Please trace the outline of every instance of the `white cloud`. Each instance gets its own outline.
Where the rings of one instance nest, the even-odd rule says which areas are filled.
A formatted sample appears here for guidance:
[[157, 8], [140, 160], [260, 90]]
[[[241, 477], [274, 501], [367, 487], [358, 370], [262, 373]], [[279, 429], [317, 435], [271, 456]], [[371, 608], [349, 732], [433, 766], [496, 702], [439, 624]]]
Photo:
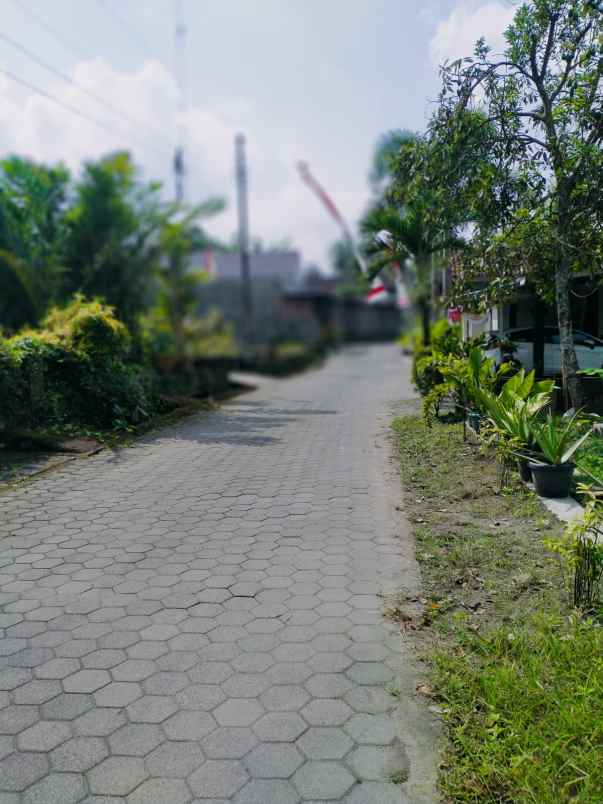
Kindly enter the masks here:
[[494, 0], [485, 3], [478, 0], [460, 0], [447, 18], [439, 23], [430, 43], [430, 58], [435, 65], [440, 65], [446, 61], [471, 55], [477, 39], [484, 37], [488, 45], [497, 53], [505, 47], [504, 32], [513, 19], [516, 9], [509, 5]]
[[[0, 154], [17, 153], [45, 162], [62, 161], [75, 172], [84, 160], [97, 158], [113, 150], [127, 147], [147, 177], [163, 181], [168, 194], [173, 192], [171, 169], [176, 130], [177, 89], [168, 70], [158, 62], [148, 62], [136, 72], [119, 72], [100, 59], [75, 65], [73, 77], [80, 85], [122, 110], [137, 123], [133, 125], [114, 115], [73, 86], [65, 83], [51, 83], [45, 89], [62, 102], [106, 124], [113, 130], [108, 131], [72, 114], [49, 99], [27, 91], [0, 74]], [[295, 160], [306, 152], [295, 131], [275, 130], [271, 137], [269, 122], [261, 119], [260, 113], [250, 101], [233, 98], [223, 103], [218, 109], [192, 105], [186, 115], [187, 173], [187, 196], [191, 203], [213, 195], [227, 196], [229, 203], [227, 211], [207, 225], [215, 235], [230, 238], [236, 227], [233, 156], [235, 132], [242, 129], [252, 132], [248, 139], [251, 233], [267, 242], [291, 238], [306, 261], [317, 261], [325, 267], [328, 245], [341, 234], [296, 174]], [[362, 211], [366, 193], [352, 190], [344, 184], [333, 192], [345, 213], [351, 220]]]

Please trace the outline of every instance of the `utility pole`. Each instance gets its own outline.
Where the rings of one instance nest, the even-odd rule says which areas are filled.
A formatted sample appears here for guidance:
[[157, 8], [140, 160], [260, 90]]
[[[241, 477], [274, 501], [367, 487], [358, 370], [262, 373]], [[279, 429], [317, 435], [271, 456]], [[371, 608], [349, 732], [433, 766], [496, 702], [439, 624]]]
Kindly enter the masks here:
[[253, 341], [253, 305], [251, 285], [249, 241], [248, 194], [247, 171], [245, 148], [245, 136], [240, 133], [235, 136], [235, 165], [237, 190], [238, 224], [239, 230], [238, 234], [239, 244], [241, 275], [241, 297], [244, 325], [244, 339], [248, 342]]
[[176, 200], [181, 203], [185, 197], [185, 177], [186, 173], [185, 156], [185, 115], [187, 108], [186, 75], [186, 43], [187, 29], [184, 21], [182, 0], [174, 0], [175, 33], [174, 44], [175, 48], [174, 61], [176, 80], [178, 88], [178, 103], [177, 142], [174, 155], [173, 166]]

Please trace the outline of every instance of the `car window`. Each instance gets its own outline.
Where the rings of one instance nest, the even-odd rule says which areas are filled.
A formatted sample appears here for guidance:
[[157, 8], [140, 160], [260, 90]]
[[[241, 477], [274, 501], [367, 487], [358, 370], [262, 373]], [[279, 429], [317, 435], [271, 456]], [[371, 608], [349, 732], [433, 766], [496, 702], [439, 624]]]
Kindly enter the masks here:
[[514, 342], [533, 342], [534, 336], [533, 329], [525, 329], [521, 330], [515, 330], [508, 333], [509, 339]]
[[603, 346], [603, 343], [599, 339], [594, 336], [575, 329], [574, 334], [574, 339], [575, 345], [586, 345], [590, 346], [593, 342], [597, 346]]

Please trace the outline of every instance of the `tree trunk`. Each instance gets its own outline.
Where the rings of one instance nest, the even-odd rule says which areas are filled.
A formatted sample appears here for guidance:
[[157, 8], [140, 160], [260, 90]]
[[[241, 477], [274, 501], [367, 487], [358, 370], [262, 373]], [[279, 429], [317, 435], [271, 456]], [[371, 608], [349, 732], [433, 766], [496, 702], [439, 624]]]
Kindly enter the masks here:
[[428, 298], [420, 298], [418, 304], [420, 310], [422, 331], [423, 335], [423, 342], [424, 346], [429, 346], [431, 339], [430, 327], [431, 323], [431, 306]]
[[564, 398], [570, 401], [572, 406], [577, 410], [583, 405], [583, 397], [579, 380], [577, 376], [578, 366], [574, 343], [570, 304], [570, 266], [567, 254], [562, 253], [556, 267], [555, 274], [555, 286], [557, 313], [560, 337], [561, 365], [562, 379]]

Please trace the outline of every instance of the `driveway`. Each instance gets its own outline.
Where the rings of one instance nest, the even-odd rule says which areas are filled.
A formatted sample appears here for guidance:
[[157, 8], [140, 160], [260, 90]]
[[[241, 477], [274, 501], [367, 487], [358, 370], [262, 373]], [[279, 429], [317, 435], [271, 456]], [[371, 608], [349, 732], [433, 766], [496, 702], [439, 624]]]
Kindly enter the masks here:
[[187, 803], [284, 804], [334, 801], [349, 804], [420, 804], [434, 801], [431, 722], [414, 700], [415, 673], [397, 625], [383, 618], [383, 592], [417, 592], [418, 572], [403, 515], [395, 509], [400, 497], [387, 427], [400, 400], [411, 398], [408, 363], [393, 346], [350, 346], [318, 369], [287, 380], [271, 380], [213, 413], [196, 417], [138, 441], [133, 447], [69, 464], [0, 496], [0, 803], [181, 804]]

